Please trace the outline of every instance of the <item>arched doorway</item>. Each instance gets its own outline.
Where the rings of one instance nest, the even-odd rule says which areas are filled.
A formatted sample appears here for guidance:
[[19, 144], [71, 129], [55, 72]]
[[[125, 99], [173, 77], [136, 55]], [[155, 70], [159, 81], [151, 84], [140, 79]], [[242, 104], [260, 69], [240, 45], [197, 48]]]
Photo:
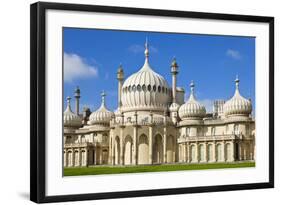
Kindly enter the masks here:
[[226, 147], [226, 161], [231, 161], [232, 159], [231, 155], [232, 156], [231, 144], [229, 143], [227, 143], [225, 149]]
[[148, 140], [147, 136], [143, 134], [139, 137], [138, 154], [138, 164], [148, 164], [149, 162], [149, 155], [148, 150], [149, 152]]
[[213, 145], [212, 144], [208, 144], [208, 161], [214, 161], [213, 152]]
[[86, 166], [87, 165], [86, 160], [86, 151], [84, 150], [82, 150], [81, 155], [81, 162], [82, 166]]
[[129, 165], [132, 164], [132, 147], [133, 145], [131, 136], [126, 136], [125, 141], [125, 148], [124, 159], [124, 163], [125, 165]]
[[216, 147], [216, 151], [217, 161], [222, 161], [223, 157], [222, 156], [222, 145], [221, 144], [217, 144]]
[[75, 150], [74, 155], [74, 166], [79, 166], [79, 154], [78, 150]]
[[66, 157], [67, 155], [65, 151], [64, 152], [64, 158], [63, 163], [64, 161], [64, 167], [68, 166], [67, 165]]
[[205, 145], [201, 144], [199, 146], [199, 162], [201, 162], [205, 161], [205, 153], [204, 146]]
[[192, 162], [196, 162], [196, 149], [195, 145], [191, 145], [190, 148], [190, 157], [191, 155], [190, 160]]
[[115, 160], [115, 164], [118, 165], [120, 164], [120, 140], [118, 136], [116, 136], [115, 141], [115, 154], [114, 152]]
[[158, 134], [158, 135], [155, 136], [153, 147], [153, 163], [163, 163], [163, 145], [162, 136]]
[[166, 146], [167, 150], [167, 154], [166, 152], [167, 156], [167, 163], [171, 163], [174, 162], [174, 138], [173, 136], [169, 136], [167, 139], [167, 144]]
[[72, 155], [72, 151], [68, 151], [67, 154], [67, 166], [70, 166], [68, 167], [73, 166], [72, 164], [72, 160], [73, 156]]

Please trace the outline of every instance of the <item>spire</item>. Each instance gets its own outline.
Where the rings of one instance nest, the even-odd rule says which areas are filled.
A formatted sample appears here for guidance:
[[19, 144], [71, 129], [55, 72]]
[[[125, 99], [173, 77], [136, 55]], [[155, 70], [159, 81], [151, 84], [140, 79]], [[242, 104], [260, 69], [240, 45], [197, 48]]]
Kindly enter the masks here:
[[235, 84], [236, 86], [235, 95], [240, 95], [239, 90], [239, 83], [240, 81], [238, 75], [236, 75]]
[[145, 55], [146, 61], [148, 61], [149, 55], [149, 50], [148, 39], [146, 36], [145, 49], [144, 53]]
[[71, 107], [70, 103], [71, 97], [68, 96], [66, 99], [67, 100], [67, 104], [66, 111], [69, 110], [67, 111], [71, 111]]
[[190, 95], [189, 100], [195, 100], [194, 93], [194, 89], [195, 85], [193, 81], [193, 79], [190, 84], [190, 88], [191, 92]]
[[102, 98], [102, 106], [105, 106], [105, 100], [106, 92], [105, 94], [104, 89], [101, 94]]

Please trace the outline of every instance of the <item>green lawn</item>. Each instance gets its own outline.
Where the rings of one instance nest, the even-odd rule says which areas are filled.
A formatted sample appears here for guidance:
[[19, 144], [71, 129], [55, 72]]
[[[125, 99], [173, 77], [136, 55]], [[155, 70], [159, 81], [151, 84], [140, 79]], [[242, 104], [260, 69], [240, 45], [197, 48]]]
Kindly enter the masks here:
[[117, 166], [106, 166], [88, 167], [68, 168], [64, 168], [64, 176], [68, 176], [89, 175], [112, 174], [127, 173], [152, 172], [170, 171], [189, 170], [194, 170], [213, 169], [234, 168], [251, 167], [255, 167], [255, 162], [241, 162], [237, 163], [223, 163], [201, 164], [177, 164], [155, 165], [149, 165], [127, 166], [121, 166], [123, 167]]

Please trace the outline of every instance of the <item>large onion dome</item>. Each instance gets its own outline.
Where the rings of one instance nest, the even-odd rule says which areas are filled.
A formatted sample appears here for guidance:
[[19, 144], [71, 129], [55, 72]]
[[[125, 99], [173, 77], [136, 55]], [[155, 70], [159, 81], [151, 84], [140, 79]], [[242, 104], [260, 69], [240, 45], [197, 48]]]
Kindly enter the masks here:
[[188, 100], [185, 104], [181, 105], [179, 109], [179, 116], [182, 120], [189, 119], [200, 119], [204, 117], [206, 113], [206, 110], [204, 106], [202, 105], [197, 101], [196, 100], [194, 94], [194, 88], [195, 86], [193, 82], [192, 81], [190, 85], [191, 91], [190, 96]]
[[71, 98], [69, 97], [67, 97], [67, 106], [65, 111], [64, 112], [64, 127], [80, 127], [82, 124], [82, 120], [79, 116], [72, 112], [71, 108], [70, 103]]
[[252, 106], [251, 101], [247, 99], [240, 95], [239, 88], [239, 80], [237, 75], [235, 82], [236, 86], [236, 89], [233, 97], [224, 104], [224, 112], [225, 116], [233, 116], [240, 115], [248, 116], [251, 114], [252, 110]]
[[105, 97], [106, 95], [103, 91], [101, 95], [102, 97], [102, 102], [100, 108], [93, 112], [91, 114], [89, 118], [89, 124], [93, 125], [96, 124], [109, 124], [109, 123], [111, 119], [114, 115], [114, 113], [110, 111], [106, 108], [105, 101]]
[[167, 81], [160, 75], [154, 71], [151, 67], [149, 63], [149, 55], [148, 44], [146, 41], [145, 48], [145, 60], [144, 64], [140, 70], [132, 75], [126, 79], [122, 87], [122, 95], [121, 99], [122, 103], [122, 110], [125, 111], [147, 110], [154, 111], [164, 111], [167, 107], [169, 101], [170, 95], [170, 90]]

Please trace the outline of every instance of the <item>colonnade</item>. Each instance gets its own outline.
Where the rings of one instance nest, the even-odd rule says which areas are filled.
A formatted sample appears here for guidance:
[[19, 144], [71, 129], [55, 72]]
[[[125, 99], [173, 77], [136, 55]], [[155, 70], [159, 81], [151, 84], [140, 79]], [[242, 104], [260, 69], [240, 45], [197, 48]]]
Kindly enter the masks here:
[[88, 150], [84, 148], [65, 148], [64, 151], [64, 167], [72, 167], [87, 166], [88, 162]]
[[141, 133], [139, 133], [138, 127], [136, 124], [133, 128], [133, 136], [128, 135], [124, 135], [124, 127], [120, 126], [119, 133], [111, 132], [110, 138], [109, 153], [109, 163], [113, 165], [132, 165], [151, 164], [168, 163], [172, 163], [176, 161], [176, 144], [175, 137], [171, 135], [167, 136], [167, 129], [165, 126], [163, 129], [163, 133], [161, 134], [159, 133], [153, 134], [153, 127], [148, 125], [148, 135]]

